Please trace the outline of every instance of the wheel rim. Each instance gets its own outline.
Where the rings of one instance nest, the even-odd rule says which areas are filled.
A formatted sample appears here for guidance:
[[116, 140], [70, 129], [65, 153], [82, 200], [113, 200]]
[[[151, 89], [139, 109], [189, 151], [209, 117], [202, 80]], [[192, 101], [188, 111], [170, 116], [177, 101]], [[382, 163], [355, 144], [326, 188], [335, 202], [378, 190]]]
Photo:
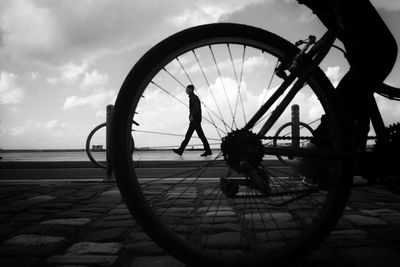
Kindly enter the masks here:
[[[136, 98], [131, 104], [131, 116], [141, 127], [135, 126], [132, 134], [135, 141], [136, 150], [133, 154], [132, 178], [139, 187], [139, 191], [134, 193], [139, 194], [145, 205], [146, 220], [153, 220], [152, 227], [158, 227], [169, 238], [189, 251], [215, 261], [235, 263], [263, 261], [267, 258], [274, 259], [294, 250], [302, 240], [306, 240], [316, 228], [321, 228], [319, 221], [323, 215], [332, 192], [310, 189], [301, 183], [302, 177], [295, 177], [292, 171], [282, 170], [273, 159], [265, 157], [263, 163], [269, 172], [273, 194], [268, 197], [258, 195], [258, 191], [247, 186], [240, 188], [238, 197], [227, 197], [221, 190], [220, 177], [226, 175], [243, 178], [244, 174], [234, 173], [226, 165], [220, 152], [216, 149], [219, 145], [219, 140], [233, 130], [242, 128], [256, 107], [253, 102], [257, 99], [264, 103], [273, 88], [283, 81], [276, 77], [264, 79], [267, 89], [262, 94], [247, 91], [256, 75], [260, 73], [273, 73], [274, 68], [289, 55], [273, 46], [267, 46], [256, 40], [250, 39], [240, 39], [234, 36], [201, 40], [178, 48], [173, 52], [159, 59], [159, 64], [153, 64], [135, 91]], [[186, 84], [194, 84], [198, 89], [197, 93], [203, 105], [203, 125], [207, 123], [203, 128], [215, 153], [208, 161], [198, 159], [199, 152], [185, 152], [183, 159], [178, 159], [169, 151], [137, 151], [141, 148], [157, 149], [178, 148], [188, 124], [187, 97], [182, 93]], [[309, 82], [318, 91], [314, 92], [307, 86], [300, 91], [314, 104], [306, 103], [316, 110], [313, 119], [324, 114], [323, 105], [329, 110], [328, 101], [317, 88], [317, 84], [312, 78]], [[157, 173], [158, 177], [151, 177], [138, 167], [140, 166], [161, 167], [165, 168], [180, 167], [179, 171], [164, 173]], [[160, 153], [179, 161], [174, 163], [164, 160], [153, 162], [142, 162], [143, 155], [151, 152]], [[252, 61], [259, 64], [258, 73], [250, 71], [244, 74], [243, 68]], [[288, 122], [289, 113], [284, 113], [278, 121], [276, 127]], [[163, 118], [173, 116], [179, 123], [167, 125]], [[334, 135], [339, 134], [334, 121], [331, 117], [330, 127]], [[231, 65], [231, 79], [227, 79], [228, 74], [221, 71]], [[336, 167], [335, 179], [339, 180], [342, 172]], [[166, 109], [173, 110], [173, 101], [181, 106], [172, 112]], [[270, 53], [279, 60], [269, 62], [271, 57], [266, 53]], [[252, 130], [256, 133], [263, 123], [259, 123]], [[232, 91], [225, 92], [227, 87], [235, 88], [232, 98]], [[212, 94], [218, 90], [219, 102]], [[154, 107], [159, 108], [161, 102], [165, 107], [156, 111]], [[209, 96], [203, 96], [211, 89]], [[310, 92], [318, 94], [310, 97]], [[166, 137], [155, 139], [157, 135]], [[267, 145], [271, 140], [262, 142]], [[214, 74], [208, 73], [214, 68]], [[151, 139], [153, 145], [147, 145]], [[225, 47], [225, 52], [218, 51]], [[231, 120], [224, 119], [230, 115]], [[252, 103], [249, 96], [254, 97]], [[323, 103], [319, 103], [318, 99], [322, 99]], [[271, 133], [277, 130], [273, 127]], [[198, 77], [193, 76], [197, 71]], [[125, 194], [130, 194], [124, 189]]]

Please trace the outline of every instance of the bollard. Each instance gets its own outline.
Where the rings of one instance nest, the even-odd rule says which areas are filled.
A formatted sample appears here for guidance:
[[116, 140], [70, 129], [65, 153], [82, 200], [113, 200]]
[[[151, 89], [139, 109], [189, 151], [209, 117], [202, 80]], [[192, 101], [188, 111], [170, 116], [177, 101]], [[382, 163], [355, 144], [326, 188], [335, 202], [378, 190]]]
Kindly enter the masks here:
[[[291, 124], [292, 144], [292, 148], [299, 148], [300, 146], [300, 126], [299, 105], [295, 104], [291, 106]], [[301, 176], [299, 172], [296, 170], [294, 170], [293, 178], [298, 178]], [[289, 157], [289, 159], [293, 159], [293, 157]]]
[[291, 106], [291, 117], [292, 141], [292, 148], [299, 148], [300, 146], [300, 138], [299, 140], [300, 134], [300, 126], [299, 109], [299, 105], [295, 104]]
[[113, 105], [107, 105], [106, 110], [106, 160], [107, 164], [106, 173], [107, 176], [105, 180], [111, 182], [115, 181], [115, 179], [113, 176], [112, 164], [111, 155], [111, 129], [112, 119]]

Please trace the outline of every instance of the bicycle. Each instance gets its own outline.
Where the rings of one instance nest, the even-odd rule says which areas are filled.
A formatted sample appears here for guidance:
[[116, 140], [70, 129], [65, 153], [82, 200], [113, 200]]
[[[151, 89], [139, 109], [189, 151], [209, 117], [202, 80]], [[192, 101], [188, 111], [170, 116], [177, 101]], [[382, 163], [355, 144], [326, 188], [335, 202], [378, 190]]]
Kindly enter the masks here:
[[[276, 35], [265, 30], [244, 25], [227, 23], [217, 23], [190, 28], [174, 34], [151, 48], [134, 66], [124, 81], [115, 104], [112, 131], [112, 160], [119, 189], [128, 208], [141, 227], [164, 249], [179, 259], [193, 265], [256, 266], [267, 263], [273, 266], [291, 263], [305, 256], [322, 243], [341, 217], [351, 190], [354, 162], [375, 155], [368, 152], [354, 152], [347, 149], [341, 122], [332, 96], [334, 88], [318, 65], [334, 45], [339, 29], [330, 29], [318, 41], [313, 36], [295, 45]], [[175, 131], [179, 123], [169, 125], [161, 121], [171, 118], [187, 121], [186, 114], [182, 114], [182, 106], [177, 108], [174, 103], [186, 104], [183, 95], [186, 84], [195, 84], [204, 109], [203, 118], [208, 124], [205, 128], [206, 135], [212, 131], [218, 137], [211, 137], [222, 150], [207, 161], [188, 160], [156, 162], [169, 173], [155, 177], [143, 175], [143, 164], [134, 157], [137, 151], [148, 149], [150, 140], [159, 149], [176, 147], [181, 136]], [[315, 123], [323, 114], [328, 122], [331, 146], [327, 149], [308, 149], [307, 144], [313, 138], [310, 124], [296, 137], [286, 134], [275, 136], [270, 135], [288, 122], [290, 114], [288, 107], [295, 103], [302, 103], [300, 115]], [[311, 186], [303, 183], [303, 176], [290, 163], [293, 158], [318, 159], [326, 165], [328, 186]], [[393, 139], [398, 140], [398, 126], [387, 130], [376, 103], [371, 99], [373, 114], [371, 118], [381, 148]], [[383, 84], [376, 92], [392, 99], [400, 100], [400, 90]], [[300, 147], [276, 144], [278, 140], [300, 140]], [[128, 149], [132, 135], [136, 151]], [[266, 89], [258, 84], [262, 78]], [[156, 139], [157, 134], [163, 134], [164, 138]]]

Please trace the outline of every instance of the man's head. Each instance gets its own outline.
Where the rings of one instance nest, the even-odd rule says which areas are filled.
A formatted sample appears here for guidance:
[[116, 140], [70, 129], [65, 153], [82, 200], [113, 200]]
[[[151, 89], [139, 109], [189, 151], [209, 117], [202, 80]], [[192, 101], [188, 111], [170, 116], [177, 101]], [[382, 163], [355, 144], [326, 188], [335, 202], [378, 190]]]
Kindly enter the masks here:
[[186, 88], [186, 93], [189, 95], [194, 93], [194, 86], [190, 84], [190, 86], [189, 84]]

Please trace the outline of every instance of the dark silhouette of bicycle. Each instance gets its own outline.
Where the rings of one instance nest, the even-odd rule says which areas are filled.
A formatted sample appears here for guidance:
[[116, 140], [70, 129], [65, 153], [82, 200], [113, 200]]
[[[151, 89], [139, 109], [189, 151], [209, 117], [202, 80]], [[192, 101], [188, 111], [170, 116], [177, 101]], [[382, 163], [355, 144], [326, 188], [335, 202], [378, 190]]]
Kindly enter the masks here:
[[[306, 255], [324, 241], [342, 214], [351, 189], [355, 163], [364, 160], [375, 160], [374, 165], [385, 164], [385, 181], [394, 185], [398, 173], [393, 171], [393, 159], [385, 157], [389, 154], [388, 147], [398, 143], [398, 126], [385, 127], [376, 103], [371, 99], [372, 122], [379, 145], [376, 153], [351, 151], [347, 147], [333, 95], [334, 88], [318, 65], [334, 45], [337, 30], [328, 30], [319, 41], [312, 36], [297, 47], [284, 39], [263, 29], [231, 23], [218, 23], [191, 28], [172, 35], [149, 50], [134, 66], [124, 81], [114, 107], [112, 134], [112, 160], [118, 185], [127, 206], [141, 227], [164, 249], [178, 258], [192, 265], [233, 266], [283, 265], [297, 260]], [[203, 106], [203, 118], [204, 130], [209, 140], [213, 140], [213, 157], [205, 161], [187, 155], [178, 161], [171, 152], [170, 160], [142, 162], [135, 154], [142, 150], [154, 153], [177, 146], [187, 122], [185, 88], [186, 84], [194, 84]], [[298, 171], [290, 164], [284, 164], [276, 158], [317, 159], [325, 169], [324, 180], [330, 181], [328, 185], [310, 185], [303, 182], [305, 174], [293, 175]], [[300, 104], [302, 121], [308, 122], [297, 138], [302, 143], [299, 147], [276, 145], [276, 140], [293, 140], [290, 134], [273, 135], [290, 120], [290, 108], [292, 104]], [[307, 146], [322, 114], [328, 121], [330, 148], [311, 149]], [[374, 91], [395, 100], [400, 99], [400, 90], [383, 84]], [[146, 174], [144, 166], [159, 168], [159, 173]], [[135, 147], [132, 158], [129, 143], [133, 135]]]

